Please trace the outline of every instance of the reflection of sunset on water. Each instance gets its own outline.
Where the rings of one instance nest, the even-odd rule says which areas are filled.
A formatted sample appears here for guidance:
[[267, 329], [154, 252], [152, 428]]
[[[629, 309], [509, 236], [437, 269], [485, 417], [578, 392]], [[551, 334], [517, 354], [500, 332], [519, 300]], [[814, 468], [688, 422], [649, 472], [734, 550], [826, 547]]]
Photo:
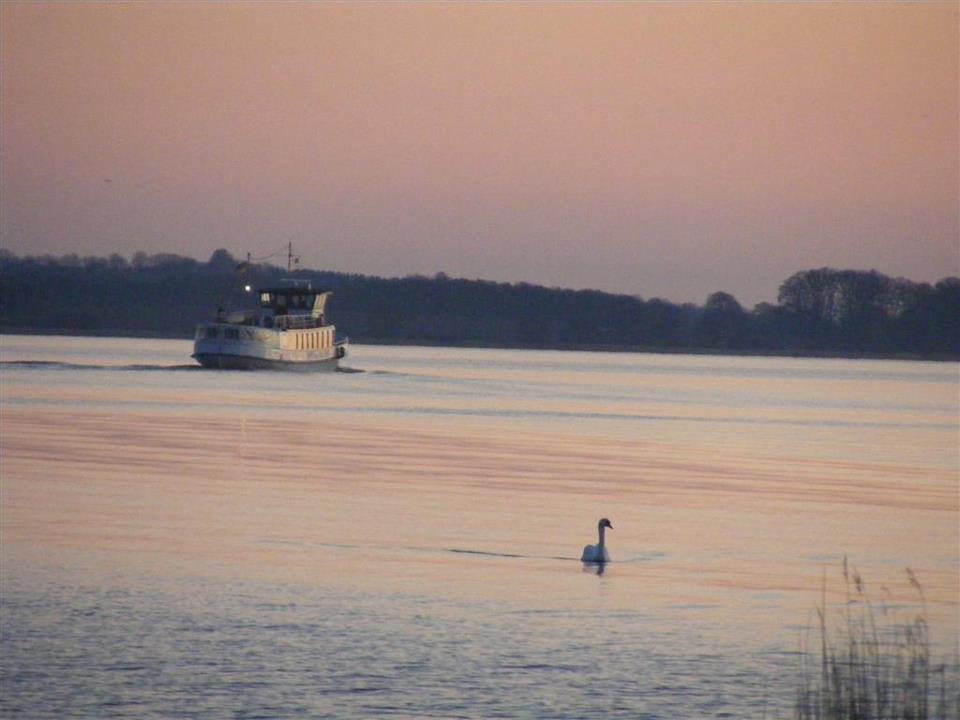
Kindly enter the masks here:
[[[935, 639], [948, 643], [957, 633], [957, 470], [950, 393], [956, 391], [955, 367], [949, 365], [380, 348], [358, 347], [351, 361], [367, 372], [319, 377], [161, 369], [180, 352], [180, 342], [126, 341], [125, 348], [157, 370], [3, 367], [3, 571], [19, 583], [26, 577], [63, 578], [134, 588], [153, 582], [173, 592], [190, 580], [304, 588], [320, 594], [360, 592], [375, 598], [420, 597], [457, 618], [466, 604], [492, 604], [508, 612], [602, 613], [613, 632], [616, 613], [650, 613], [662, 629], [690, 623], [748, 656], [765, 642], [795, 648], [797, 629], [819, 601], [824, 571], [835, 573], [847, 554], [883, 602], [909, 607], [918, 600], [903, 571], [910, 566], [922, 580]], [[613, 560], [599, 578], [585, 575], [578, 560], [584, 542], [595, 542], [597, 519], [606, 515], [617, 529], [606, 537]], [[5, 339], [5, 361], [54, 348], [44, 339]], [[827, 596], [840, 600], [842, 586], [830, 583]]]

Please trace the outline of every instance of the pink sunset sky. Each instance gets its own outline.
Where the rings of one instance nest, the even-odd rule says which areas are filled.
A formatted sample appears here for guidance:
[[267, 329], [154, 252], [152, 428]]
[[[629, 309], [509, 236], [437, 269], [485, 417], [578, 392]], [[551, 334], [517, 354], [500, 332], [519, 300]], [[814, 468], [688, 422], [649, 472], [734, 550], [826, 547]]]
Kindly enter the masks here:
[[602, 290], [701, 303], [714, 290], [730, 291], [746, 305], [775, 300], [778, 285], [795, 271], [822, 266], [869, 269], [925, 282], [960, 273], [958, 94], [960, 3], [891, 2], [350, 3], [7, 3], [2, 4], [2, 247], [18, 254], [178, 253], [206, 260], [216, 248], [262, 257], [292, 242], [307, 267], [390, 276], [443, 271], [452, 276]]

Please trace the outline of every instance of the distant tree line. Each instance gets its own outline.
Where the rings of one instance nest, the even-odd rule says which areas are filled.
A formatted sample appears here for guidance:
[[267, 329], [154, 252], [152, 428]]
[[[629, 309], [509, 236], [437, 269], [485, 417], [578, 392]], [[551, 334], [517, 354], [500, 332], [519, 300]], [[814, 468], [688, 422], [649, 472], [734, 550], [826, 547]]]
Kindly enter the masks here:
[[386, 278], [308, 270], [287, 271], [272, 265], [241, 263], [225, 250], [218, 250], [205, 262], [170, 254], [98, 257], [22, 257], [0, 250], [0, 331], [191, 337], [196, 323], [208, 318], [218, 306], [231, 307], [254, 300], [243, 292], [243, 285], [274, 285], [291, 276], [335, 292], [330, 314], [339, 331], [360, 342], [578, 349], [689, 351], [790, 354], [826, 354], [960, 358], [960, 279], [951, 276], [933, 285], [864, 271], [821, 269], [799, 271], [781, 284], [777, 304], [763, 303], [748, 311], [728, 292], [713, 292], [701, 306], [587, 290], [571, 290], [450, 278], [441, 272], [433, 277]]

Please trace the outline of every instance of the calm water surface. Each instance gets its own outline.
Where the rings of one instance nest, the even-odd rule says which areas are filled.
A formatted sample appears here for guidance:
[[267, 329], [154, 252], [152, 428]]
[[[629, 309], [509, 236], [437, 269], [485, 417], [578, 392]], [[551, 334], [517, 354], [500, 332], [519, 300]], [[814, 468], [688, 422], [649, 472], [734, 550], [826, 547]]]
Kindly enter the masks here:
[[[308, 376], [199, 370], [189, 361], [191, 343], [172, 340], [0, 337], [0, 447], [2, 462], [2, 631], [0, 717], [470, 717], [629, 718], [789, 717], [800, 645], [824, 587], [830, 605], [843, 603], [842, 557], [859, 568], [876, 603], [909, 618], [920, 606], [904, 570], [910, 566], [923, 584], [932, 634], [947, 653], [959, 635], [958, 365], [933, 363], [355, 347], [346, 364], [363, 372]], [[577, 561], [602, 515], [612, 519], [611, 562], [601, 576]]]

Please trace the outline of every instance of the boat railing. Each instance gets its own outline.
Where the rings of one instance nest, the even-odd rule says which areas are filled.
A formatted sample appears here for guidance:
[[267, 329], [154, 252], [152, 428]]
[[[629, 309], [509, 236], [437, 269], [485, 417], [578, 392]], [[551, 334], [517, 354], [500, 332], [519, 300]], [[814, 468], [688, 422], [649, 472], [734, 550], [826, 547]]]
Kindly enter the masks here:
[[274, 321], [276, 327], [283, 330], [294, 329], [306, 329], [318, 327], [317, 319], [307, 313], [303, 315], [280, 315], [275, 317]]

